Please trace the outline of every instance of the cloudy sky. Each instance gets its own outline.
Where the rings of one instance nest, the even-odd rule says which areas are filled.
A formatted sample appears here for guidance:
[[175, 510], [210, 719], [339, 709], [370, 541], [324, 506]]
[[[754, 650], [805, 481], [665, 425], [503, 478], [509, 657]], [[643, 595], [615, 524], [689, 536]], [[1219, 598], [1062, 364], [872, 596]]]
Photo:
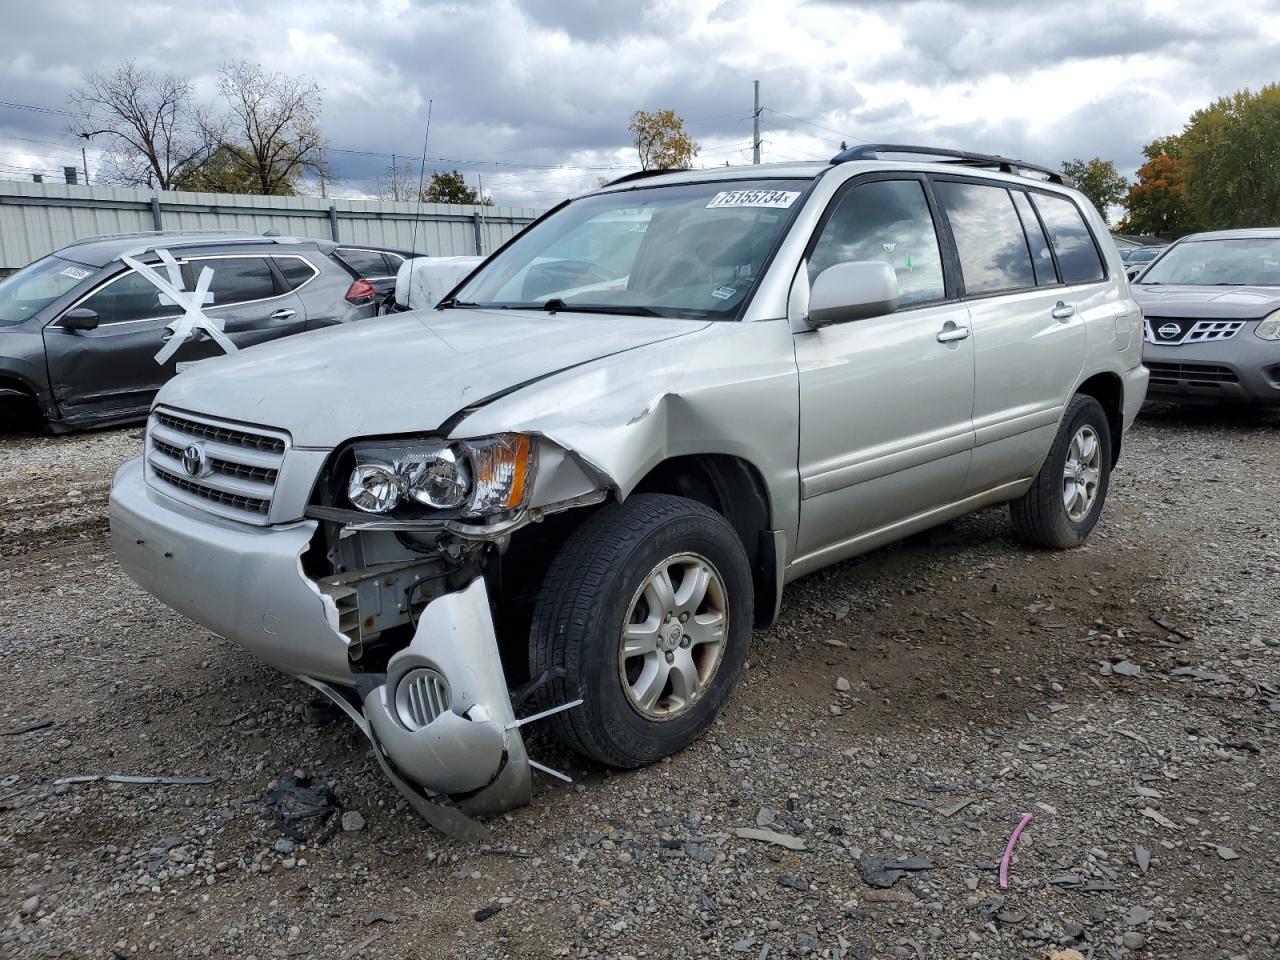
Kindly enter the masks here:
[[218, 63], [241, 58], [316, 79], [324, 88], [323, 125], [341, 194], [369, 194], [392, 155], [420, 155], [429, 99], [433, 103], [429, 166], [459, 168], [503, 204], [546, 206], [638, 165], [625, 128], [634, 110], [672, 108], [685, 118], [706, 166], [751, 161], [751, 80], [761, 80], [763, 159], [827, 159], [843, 140], [929, 143], [1000, 153], [1055, 165], [1069, 157], [1103, 156], [1132, 172], [1145, 142], [1179, 129], [1191, 111], [1235, 89], [1279, 80], [1280, 0], [1236, 0], [1225, 17], [1217, 4], [1179, 0], [1059, 3], [1054, 0], [809, 0], [790, 4], [757, 0], [518, 0], [431, 2], [335, 0], [209, 0], [181, 6], [155, 0], [42, 0], [38, 3], [2, 0], [0, 21], [0, 178], [20, 179], [79, 160], [79, 145], [67, 133], [68, 94], [87, 70], [109, 70], [124, 59], [189, 76], [211, 100]]

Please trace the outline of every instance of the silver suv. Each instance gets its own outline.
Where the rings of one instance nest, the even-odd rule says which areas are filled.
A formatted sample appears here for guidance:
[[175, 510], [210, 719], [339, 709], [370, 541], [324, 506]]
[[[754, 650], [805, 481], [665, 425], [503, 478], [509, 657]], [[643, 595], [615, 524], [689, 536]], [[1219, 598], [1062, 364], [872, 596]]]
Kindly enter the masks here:
[[1026, 542], [1055, 549], [1080, 545], [1099, 519], [1122, 438], [1146, 394], [1140, 314], [1098, 213], [1055, 174], [1007, 158], [874, 144], [845, 151], [829, 162], [632, 175], [551, 211], [472, 272], [433, 310], [396, 314], [373, 326], [334, 328], [203, 363], [165, 385], [152, 411], [143, 455], [118, 471], [110, 500], [114, 547], [125, 569], [160, 600], [331, 696], [369, 736], [380, 764], [424, 816], [448, 831], [472, 836], [470, 816], [527, 802], [533, 768], [519, 729], [536, 718], [582, 754], [617, 768], [643, 766], [692, 743], [723, 709], [744, 663], [752, 627], [776, 617], [786, 582], [986, 505], [1009, 501], [1015, 530]]

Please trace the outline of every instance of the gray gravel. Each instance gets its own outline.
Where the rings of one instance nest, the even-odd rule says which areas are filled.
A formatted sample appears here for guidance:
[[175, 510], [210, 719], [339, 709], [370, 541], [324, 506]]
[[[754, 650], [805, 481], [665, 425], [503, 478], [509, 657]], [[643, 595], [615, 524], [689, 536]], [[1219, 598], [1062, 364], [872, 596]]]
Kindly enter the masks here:
[[[489, 846], [451, 842], [418, 821], [383, 778], [350, 725], [308, 705], [308, 691], [151, 600], [122, 575], [109, 554], [104, 509], [112, 469], [139, 447], [128, 429], [69, 438], [0, 438], [0, 648], [7, 670], [0, 720], [0, 736], [0, 957], [583, 957], [784, 956], [1034, 958], [1128, 957], [1263, 958], [1280, 953], [1276, 753], [1280, 745], [1280, 621], [1274, 601], [1280, 568], [1280, 419], [1166, 410], [1146, 416], [1129, 438], [1103, 523], [1085, 548], [1063, 554], [1028, 551], [1011, 540], [1004, 511], [995, 509], [809, 578], [788, 590], [782, 621], [756, 635], [746, 679], [717, 728], [682, 756], [623, 775], [583, 763], [534, 733], [531, 754], [574, 775], [573, 787], [540, 780], [534, 804], [498, 820]], [[288, 838], [264, 811], [274, 785], [307, 783], [335, 803], [328, 840]], [[998, 888], [997, 863], [1022, 813], [1034, 815], [1016, 847], [1008, 890]], [[213, 783], [137, 783], [73, 778], [109, 774], [215, 779]]]

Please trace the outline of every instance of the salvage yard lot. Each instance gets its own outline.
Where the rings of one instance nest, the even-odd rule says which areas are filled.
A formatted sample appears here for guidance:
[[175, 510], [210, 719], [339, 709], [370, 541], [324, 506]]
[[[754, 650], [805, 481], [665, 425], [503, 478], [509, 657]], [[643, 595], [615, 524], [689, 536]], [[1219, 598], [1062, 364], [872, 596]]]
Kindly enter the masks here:
[[[105, 510], [111, 472], [140, 446], [134, 431], [0, 439], [0, 651], [6, 664], [0, 745], [0, 955], [22, 957], [422, 957], [666, 956], [1039, 957], [1071, 947], [1084, 956], [1275, 957], [1280, 940], [1276, 753], [1280, 746], [1280, 515], [1280, 417], [1163, 410], [1142, 418], [1127, 440], [1103, 519], [1085, 548], [1061, 554], [1028, 550], [1012, 541], [1004, 510], [991, 510], [809, 578], [788, 589], [780, 623], [754, 635], [749, 670], [720, 723], [689, 751], [646, 770], [616, 775], [585, 764], [535, 733], [531, 756], [572, 773], [575, 787], [539, 780], [534, 804], [500, 818], [488, 847], [447, 840], [416, 818], [377, 769], [355, 728], [305, 712], [308, 690], [165, 608], [124, 578], [109, 554]], [[263, 802], [274, 782], [299, 771], [334, 787], [353, 829], [291, 850]], [[212, 784], [56, 783], [61, 778], [94, 774], [213, 776]], [[1021, 813], [1035, 816], [1014, 854], [1009, 890], [999, 890], [994, 868]], [[891, 886], [875, 865], [899, 857], [925, 858]], [[736, 834], [756, 826], [787, 838], [786, 845]]]

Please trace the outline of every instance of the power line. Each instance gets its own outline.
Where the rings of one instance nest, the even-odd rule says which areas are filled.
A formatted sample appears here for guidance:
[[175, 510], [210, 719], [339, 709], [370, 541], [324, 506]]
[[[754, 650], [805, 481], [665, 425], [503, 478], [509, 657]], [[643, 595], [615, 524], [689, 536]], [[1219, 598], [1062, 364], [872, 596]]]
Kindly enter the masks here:
[[842, 131], [816, 123], [807, 119], [788, 114], [770, 107], [764, 107], [762, 109], [797, 122], [802, 123], [851, 140], [856, 140], [860, 139], [856, 134], [852, 134], [846, 131]]

